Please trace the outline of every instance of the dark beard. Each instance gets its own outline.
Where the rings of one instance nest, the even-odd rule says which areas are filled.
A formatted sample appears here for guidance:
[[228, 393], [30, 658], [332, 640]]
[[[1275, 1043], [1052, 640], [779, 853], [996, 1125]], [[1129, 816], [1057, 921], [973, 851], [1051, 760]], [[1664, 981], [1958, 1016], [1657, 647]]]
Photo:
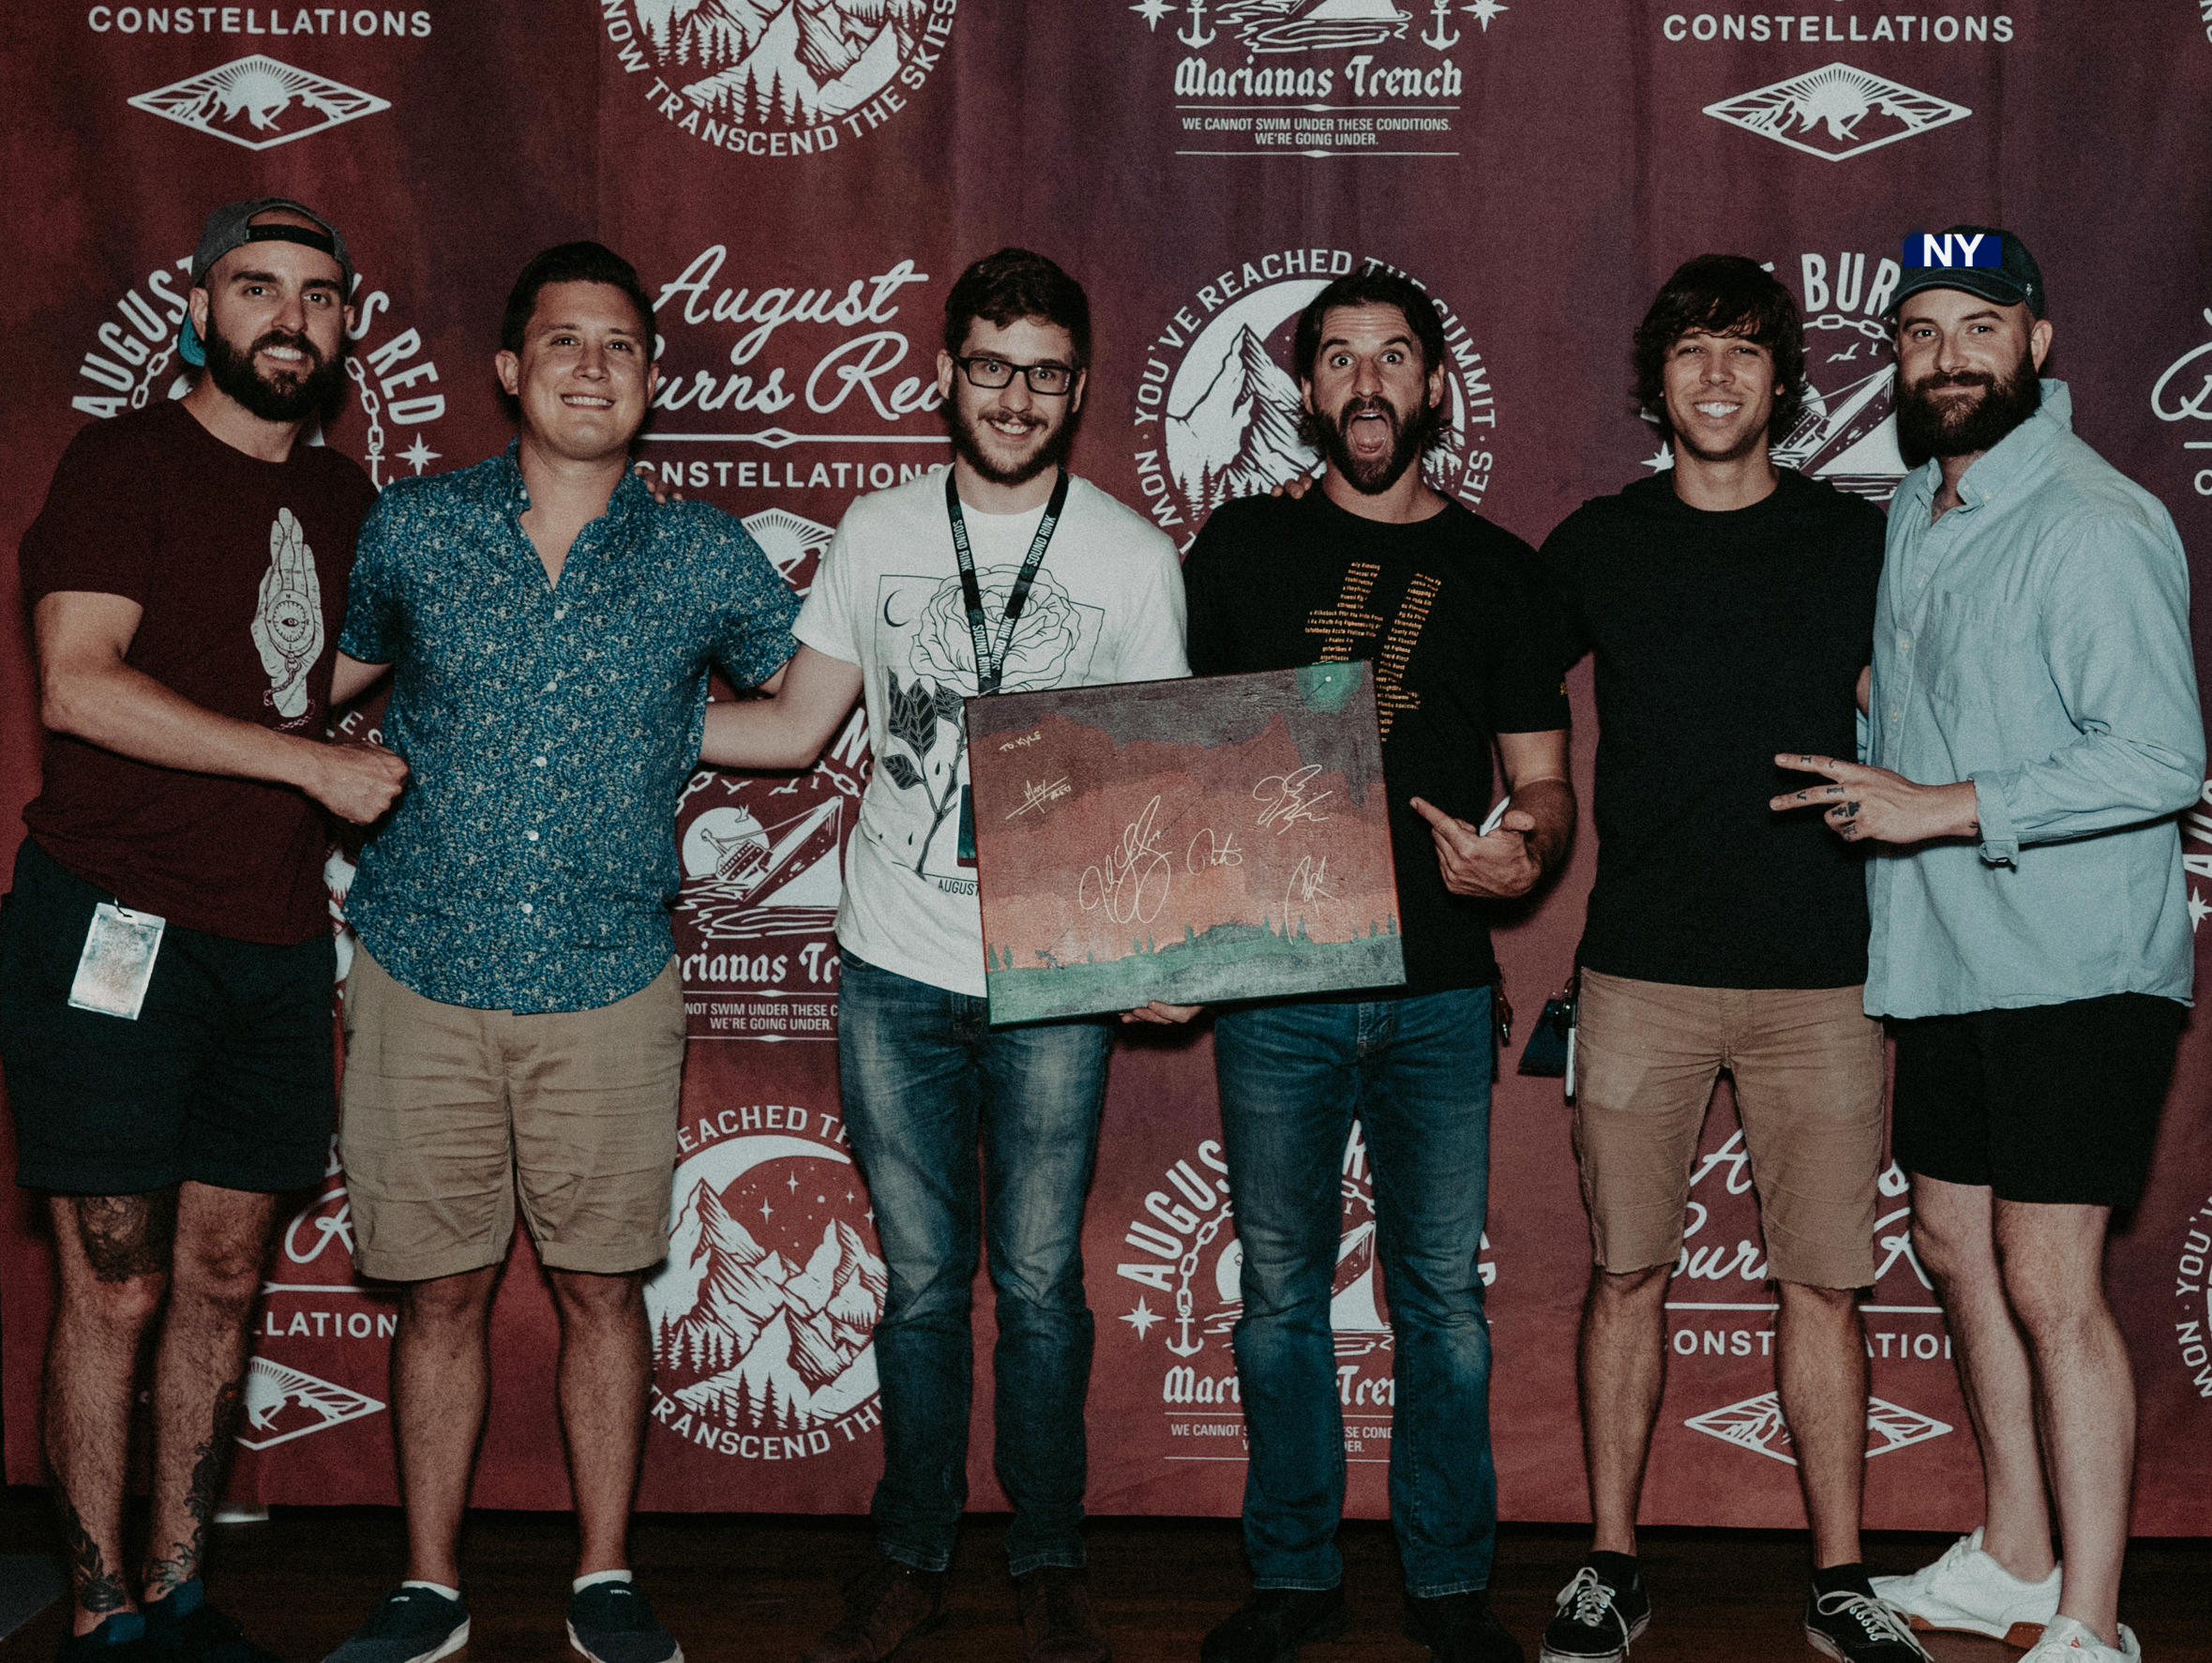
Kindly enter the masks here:
[[[308, 336], [278, 330], [266, 331], [242, 355], [214, 324], [211, 316], [209, 329], [202, 336], [207, 371], [218, 388], [256, 416], [275, 424], [307, 421], [332, 401], [345, 379], [343, 357], [325, 361]], [[303, 374], [283, 374], [278, 379], [265, 378], [255, 370], [254, 356], [263, 346], [283, 345], [305, 353], [310, 368]]]
[[1072, 414], [1063, 419], [1028, 461], [1013, 468], [1003, 468], [991, 461], [982, 448], [975, 424], [968, 419], [955, 399], [945, 404], [953, 446], [957, 455], [987, 482], [1002, 487], [1018, 487], [1062, 464], [1072, 446], [1074, 422]]
[[[1317, 443], [1332, 468], [1362, 495], [1379, 495], [1392, 489], [1406, 471], [1419, 461], [1441, 420], [1441, 409], [1432, 408], [1420, 419], [1407, 425], [1388, 400], [1375, 397], [1348, 400], [1336, 417], [1309, 411], [1308, 443]], [[1394, 441], [1388, 455], [1375, 463], [1361, 463], [1350, 452], [1345, 431], [1349, 420], [1367, 411], [1380, 412], [1390, 424]]]
[[[2003, 382], [1985, 372], [1927, 375], [1902, 391], [1896, 410], [1900, 445], [1909, 459], [1958, 457], [1988, 451], [2040, 407], [2040, 384], [2032, 354], [2024, 351], [2018, 365]], [[1934, 388], [1975, 386], [1984, 389], [1982, 397], [1970, 407], [1948, 413], [1931, 395]]]

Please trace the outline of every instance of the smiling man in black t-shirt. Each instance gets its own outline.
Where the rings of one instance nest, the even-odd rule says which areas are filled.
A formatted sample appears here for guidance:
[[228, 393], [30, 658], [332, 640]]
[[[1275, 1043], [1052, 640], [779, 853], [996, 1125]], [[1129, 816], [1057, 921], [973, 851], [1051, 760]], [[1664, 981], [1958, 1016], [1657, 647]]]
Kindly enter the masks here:
[[[1302, 314], [1294, 345], [1304, 398], [1303, 434], [1329, 461], [1319, 490], [1223, 505], [1207, 522], [1185, 565], [1193, 671], [1216, 674], [1373, 659], [1407, 984], [1375, 995], [1242, 1006], [1222, 1014], [1215, 1034], [1226, 1148], [1243, 1259], [1235, 1352], [1251, 1452], [1243, 1523], [1256, 1594], [1205, 1639], [1205, 1663], [1273, 1663], [1305, 1641], [1343, 1633], [1347, 1624], [1335, 1536], [1344, 1493], [1344, 1441], [1330, 1312], [1341, 1223], [1342, 1157], [1353, 1120], [1363, 1126], [1397, 1349], [1390, 1495], [1408, 1586], [1407, 1631], [1447, 1663], [1517, 1663], [1524, 1654], [1486, 1607], [1497, 1504], [1486, 1413], [1490, 1352], [1477, 1259], [1486, 1206], [1494, 964], [1485, 910], [1489, 901], [1526, 894], [1563, 855], [1574, 818], [1553, 608], [1528, 546], [1430, 490], [1418, 464], [1444, 430], [1445, 342], [1433, 303], [1407, 279], [1366, 270], [1331, 283]], [[1477, 835], [1490, 804], [1494, 736], [1513, 803], [1497, 831]]]
[[1873, 506], [1770, 461], [1802, 410], [1802, 322], [1788, 291], [1750, 259], [1708, 254], [1685, 264], [1663, 287], [1634, 337], [1639, 398], [1672, 439], [1674, 468], [1580, 507], [1546, 541], [1542, 554], [1567, 594], [1575, 654], [1594, 653], [1600, 733], [1594, 809], [1601, 851], [1582, 947], [1574, 1134], [1595, 1255], [1578, 1355], [1595, 1549], [1562, 1592], [1541, 1655], [1545, 1663], [1618, 1663], [1651, 1614], [1634, 1556], [1637, 1498], [1663, 1380], [1666, 1290], [1681, 1251], [1691, 1173], [1712, 1086], [1723, 1066], [1732, 1074], [1779, 1305], [1778, 1380], [1813, 1529], [1815, 1572], [1805, 1622], [1813, 1645], [1845, 1663], [1900, 1663], [1925, 1656], [1902, 1620], [1875, 1599], [1858, 1561], [1868, 1374], [1855, 1290], [1874, 1280], [1872, 1244], [1884, 1129], [1881, 1028], [1862, 1011], [1868, 926], [1863, 872], [1849, 846], [1768, 810], [1777, 748], [1852, 755], [1855, 689], [1869, 658], [1885, 521]]

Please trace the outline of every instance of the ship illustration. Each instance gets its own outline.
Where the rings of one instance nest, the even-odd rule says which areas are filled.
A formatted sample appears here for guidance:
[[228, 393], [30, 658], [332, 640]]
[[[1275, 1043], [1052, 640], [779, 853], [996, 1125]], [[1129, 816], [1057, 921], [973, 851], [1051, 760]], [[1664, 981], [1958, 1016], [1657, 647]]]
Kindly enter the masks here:
[[707, 939], [745, 938], [829, 927], [840, 896], [837, 855], [842, 841], [844, 798], [833, 794], [774, 824], [763, 826], [744, 809], [733, 806], [709, 810], [694, 822], [685, 839], [685, 882], [676, 908]]
[[1892, 364], [1883, 362], [1864, 376], [1828, 395], [1809, 387], [1805, 408], [1791, 431], [1772, 452], [1773, 461], [1876, 502], [1886, 502], [1907, 469], [1898, 446], [1892, 402], [1895, 374]]

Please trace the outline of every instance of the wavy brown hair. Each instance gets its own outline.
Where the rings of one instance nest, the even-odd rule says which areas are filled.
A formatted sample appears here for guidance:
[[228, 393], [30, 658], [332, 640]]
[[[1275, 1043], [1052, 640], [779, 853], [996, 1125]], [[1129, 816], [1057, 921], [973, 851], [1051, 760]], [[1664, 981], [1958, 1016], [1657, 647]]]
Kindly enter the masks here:
[[1805, 393], [1803, 325], [1798, 303], [1786, 288], [1760, 265], [1744, 256], [1708, 253], [1686, 261], [1667, 280], [1634, 333], [1633, 354], [1635, 382], [1633, 393], [1646, 415], [1672, 438], [1663, 395], [1665, 355], [1684, 334], [1695, 332], [1739, 336], [1769, 349], [1775, 367], [1774, 401], [1768, 427], [1768, 444], [1779, 443], [1791, 431], [1803, 410]]

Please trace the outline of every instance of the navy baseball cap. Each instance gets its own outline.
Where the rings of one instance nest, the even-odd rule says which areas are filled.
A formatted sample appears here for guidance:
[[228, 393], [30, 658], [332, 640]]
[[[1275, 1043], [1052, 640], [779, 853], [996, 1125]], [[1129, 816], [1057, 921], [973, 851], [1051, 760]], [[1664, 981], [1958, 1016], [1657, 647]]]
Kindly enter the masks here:
[[2046, 295], [2039, 266], [2017, 235], [1997, 228], [1969, 224], [1949, 226], [1943, 235], [1981, 235], [1997, 238], [2001, 249], [2000, 264], [1994, 266], [1908, 266], [1884, 315], [1894, 318], [1904, 300], [1916, 293], [1934, 288], [1957, 289], [2004, 305], [2025, 304], [2039, 320], [2045, 315]]
[[[228, 203], [209, 213], [191, 263], [190, 279], [192, 287], [203, 287], [211, 268], [228, 252], [253, 242], [282, 240], [319, 249], [331, 255], [341, 268], [343, 296], [350, 297], [356, 275], [341, 233], [324, 217], [295, 200], [276, 196]], [[180, 330], [179, 353], [186, 362], [196, 366], [204, 364], [204, 348], [188, 314]], [[280, 223], [256, 225], [251, 222], [257, 215], [280, 208], [313, 221], [312, 227]]]

